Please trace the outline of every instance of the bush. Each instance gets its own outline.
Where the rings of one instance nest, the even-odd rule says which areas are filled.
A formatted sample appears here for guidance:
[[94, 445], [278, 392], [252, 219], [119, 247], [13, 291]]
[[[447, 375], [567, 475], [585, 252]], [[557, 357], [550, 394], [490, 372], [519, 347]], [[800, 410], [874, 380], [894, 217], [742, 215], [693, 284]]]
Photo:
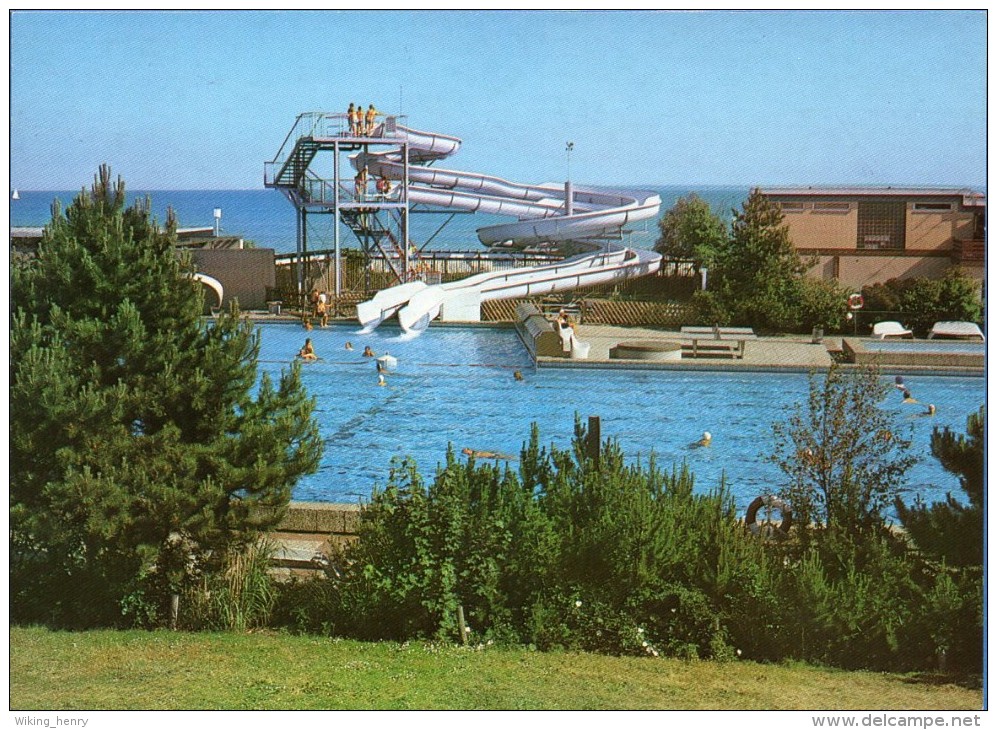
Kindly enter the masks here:
[[412, 463], [396, 464], [386, 489], [377, 492], [362, 513], [359, 541], [348, 550], [348, 568], [340, 585], [342, 606], [352, 609], [354, 634], [367, 638], [457, 638], [456, 612], [459, 605], [476, 636], [531, 644], [544, 648], [558, 646], [613, 653], [641, 654], [667, 647], [678, 653], [709, 656], [727, 646], [726, 615], [743, 615], [751, 609], [739, 598], [738, 581], [758, 574], [761, 546], [738, 526], [732, 501], [723, 484], [707, 495], [693, 494], [693, 476], [684, 468], [662, 473], [653, 460], [646, 466], [628, 466], [619, 447], [610, 441], [600, 445], [598, 460], [589, 451], [586, 432], [579, 422], [571, 450], [541, 449], [536, 427], [522, 452], [519, 471], [457, 459], [452, 449], [431, 484], [425, 484]]
[[472, 638], [549, 649], [569, 649], [630, 656], [672, 656], [726, 661], [741, 657], [762, 661], [805, 660], [845, 667], [900, 670], [934, 668], [943, 649], [950, 666], [980, 667], [983, 593], [977, 573], [954, 572], [928, 562], [876, 519], [874, 530], [839, 521], [794, 530], [786, 540], [773, 542], [744, 530], [723, 482], [707, 494], [695, 493], [693, 477], [684, 466], [662, 472], [655, 463], [627, 464], [617, 444], [606, 440], [596, 452], [580, 422], [570, 449], [541, 448], [536, 426], [522, 450], [518, 470], [456, 457], [452, 448], [432, 481], [424, 481], [411, 461], [395, 462], [387, 484], [361, 512], [359, 537], [325, 579], [281, 586], [272, 614], [274, 623], [290, 630], [340, 634], [363, 639], [428, 639], [460, 642], [457, 612], [462, 607]]
[[948, 320], [979, 322], [982, 317], [982, 305], [979, 294], [979, 285], [956, 268], [948, 270], [942, 279], [932, 279], [921, 277], [906, 279], [892, 279], [884, 283], [864, 287], [862, 291], [865, 309], [874, 312], [887, 312], [899, 314], [904, 324], [920, 337], [926, 336], [934, 322]]
[[822, 328], [827, 332], [840, 332], [846, 321], [846, 294], [843, 288], [834, 281], [803, 276], [798, 283], [797, 321], [796, 330], [806, 332], [816, 327]]

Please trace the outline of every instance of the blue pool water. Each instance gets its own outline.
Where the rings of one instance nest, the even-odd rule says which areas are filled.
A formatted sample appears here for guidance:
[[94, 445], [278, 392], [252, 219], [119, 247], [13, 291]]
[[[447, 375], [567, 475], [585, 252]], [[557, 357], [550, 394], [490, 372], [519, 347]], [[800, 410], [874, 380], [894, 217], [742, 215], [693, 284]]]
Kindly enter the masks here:
[[[787, 417], [793, 404], [806, 401], [807, 378], [805, 374], [552, 369], [536, 371], [513, 329], [433, 327], [419, 338], [405, 340], [398, 329], [383, 327], [368, 335], [358, 335], [356, 326], [338, 325], [306, 333], [298, 324], [262, 324], [261, 367], [275, 375], [288, 365], [308, 335], [322, 360], [302, 367], [304, 385], [317, 399], [316, 416], [326, 442], [320, 471], [301, 480], [293, 494], [295, 500], [346, 502], [366, 501], [374, 484], [385, 485], [392, 457], [413, 456], [425, 478], [431, 479], [449, 444], [517, 456], [533, 422], [539, 423], [542, 444], [570, 445], [575, 417], [601, 416], [602, 438], [616, 438], [628, 458], [644, 463], [653, 450], [663, 468], [686, 461], [695, 475], [698, 490], [715, 488], [724, 472], [740, 511], [756, 496], [779, 487], [781, 472], [765, 458], [773, 449], [772, 423]], [[984, 378], [905, 375], [905, 381], [918, 401], [937, 405], [936, 417], [920, 417], [923, 407], [902, 404], [899, 393], [884, 402], [912, 432], [915, 453], [925, 457], [908, 475], [909, 501], [918, 493], [930, 502], [944, 498], [946, 491], [961, 495], [956, 477], [944, 471], [929, 453], [932, 426], [948, 426], [964, 434], [966, 417], [985, 401]], [[397, 372], [387, 375], [388, 386], [378, 387], [374, 361], [361, 355], [364, 345], [399, 358]], [[704, 430], [712, 433], [711, 448], [689, 448]], [[518, 368], [526, 378], [521, 383], [512, 376]], [[347, 340], [355, 346], [352, 352], [345, 350]], [[883, 376], [892, 383], [893, 371]]]

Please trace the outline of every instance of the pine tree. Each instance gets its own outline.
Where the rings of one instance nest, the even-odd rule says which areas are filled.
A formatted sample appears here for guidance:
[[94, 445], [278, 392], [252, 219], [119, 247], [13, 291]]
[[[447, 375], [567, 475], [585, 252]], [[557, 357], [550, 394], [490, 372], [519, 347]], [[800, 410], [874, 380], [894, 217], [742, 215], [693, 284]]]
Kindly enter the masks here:
[[805, 268], [789, 237], [783, 214], [779, 207], [755, 188], [739, 212], [735, 210], [731, 234], [715, 252], [710, 269], [712, 303], [731, 323], [778, 330], [792, 328], [795, 324], [799, 285]]
[[145, 614], [155, 613], [165, 595], [268, 527], [281, 516], [297, 478], [316, 469], [322, 446], [312, 414], [314, 403], [303, 390], [296, 367], [284, 373], [276, 386], [265, 375], [257, 385], [258, 336], [235, 308], [208, 324], [202, 320], [203, 297], [189, 261], [177, 256], [172, 212], [163, 233], [152, 219], [148, 200], [125, 207], [125, 185], [102, 166], [90, 192], [83, 190], [63, 215], [56, 202], [35, 256], [11, 265], [10, 443], [11, 601], [13, 615], [71, 625], [105, 624], [121, 616], [122, 602], [140, 603]]
[[959, 476], [961, 487], [969, 501], [968, 505], [956, 500], [950, 493], [945, 500], [928, 506], [921, 500], [909, 508], [898, 498], [896, 507], [902, 522], [916, 544], [931, 557], [944, 560], [949, 566], [958, 567], [982, 566], [983, 560], [983, 523], [984, 487], [985, 407], [981, 406], [978, 412], [969, 415], [967, 419], [967, 435], [957, 435], [947, 427], [943, 429], [935, 428], [932, 434], [931, 451], [946, 470]]

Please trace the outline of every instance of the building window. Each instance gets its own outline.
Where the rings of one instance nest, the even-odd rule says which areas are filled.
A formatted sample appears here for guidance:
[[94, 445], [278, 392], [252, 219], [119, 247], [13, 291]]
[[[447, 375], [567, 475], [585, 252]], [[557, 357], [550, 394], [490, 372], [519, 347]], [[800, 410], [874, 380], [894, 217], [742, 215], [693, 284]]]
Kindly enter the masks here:
[[794, 213], [799, 212], [803, 212], [807, 207], [805, 203], [796, 201], [784, 201], [779, 203], [780, 209], [784, 212], [790, 212]]
[[902, 201], [864, 201], [858, 203], [857, 245], [858, 249], [903, 249], [905, 245], [906, 219], [906, 203]]
[[952, 203], [924, 202], [917, 202], [913, 204], [913, 210], [916, 212], [951, 212], [953, 208]]
[[839, 202], [819, 201], [814, 203], [814, 212], [839, 213], [847, 213], [851, 207], [850, 203], [846, 202]]

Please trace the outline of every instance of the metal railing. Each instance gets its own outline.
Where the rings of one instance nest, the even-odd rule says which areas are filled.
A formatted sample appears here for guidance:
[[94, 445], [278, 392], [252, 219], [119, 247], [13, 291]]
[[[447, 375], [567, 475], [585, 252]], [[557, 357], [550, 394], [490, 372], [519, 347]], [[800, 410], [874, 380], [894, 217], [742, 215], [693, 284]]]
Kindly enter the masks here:
[[[265, 163], [265, 185], [273, 184], [301, 139], [327, 139], [337, 137], [349, 137], [351, 132], [348, 116], [345, 112], [306, 112], [299, 115], [284, 140], [273, 160]], [[399, 122], [405, 116], [376, 114], [373, 134], [363, 136], [378, 138], [390, 138], [394, 136]]]

